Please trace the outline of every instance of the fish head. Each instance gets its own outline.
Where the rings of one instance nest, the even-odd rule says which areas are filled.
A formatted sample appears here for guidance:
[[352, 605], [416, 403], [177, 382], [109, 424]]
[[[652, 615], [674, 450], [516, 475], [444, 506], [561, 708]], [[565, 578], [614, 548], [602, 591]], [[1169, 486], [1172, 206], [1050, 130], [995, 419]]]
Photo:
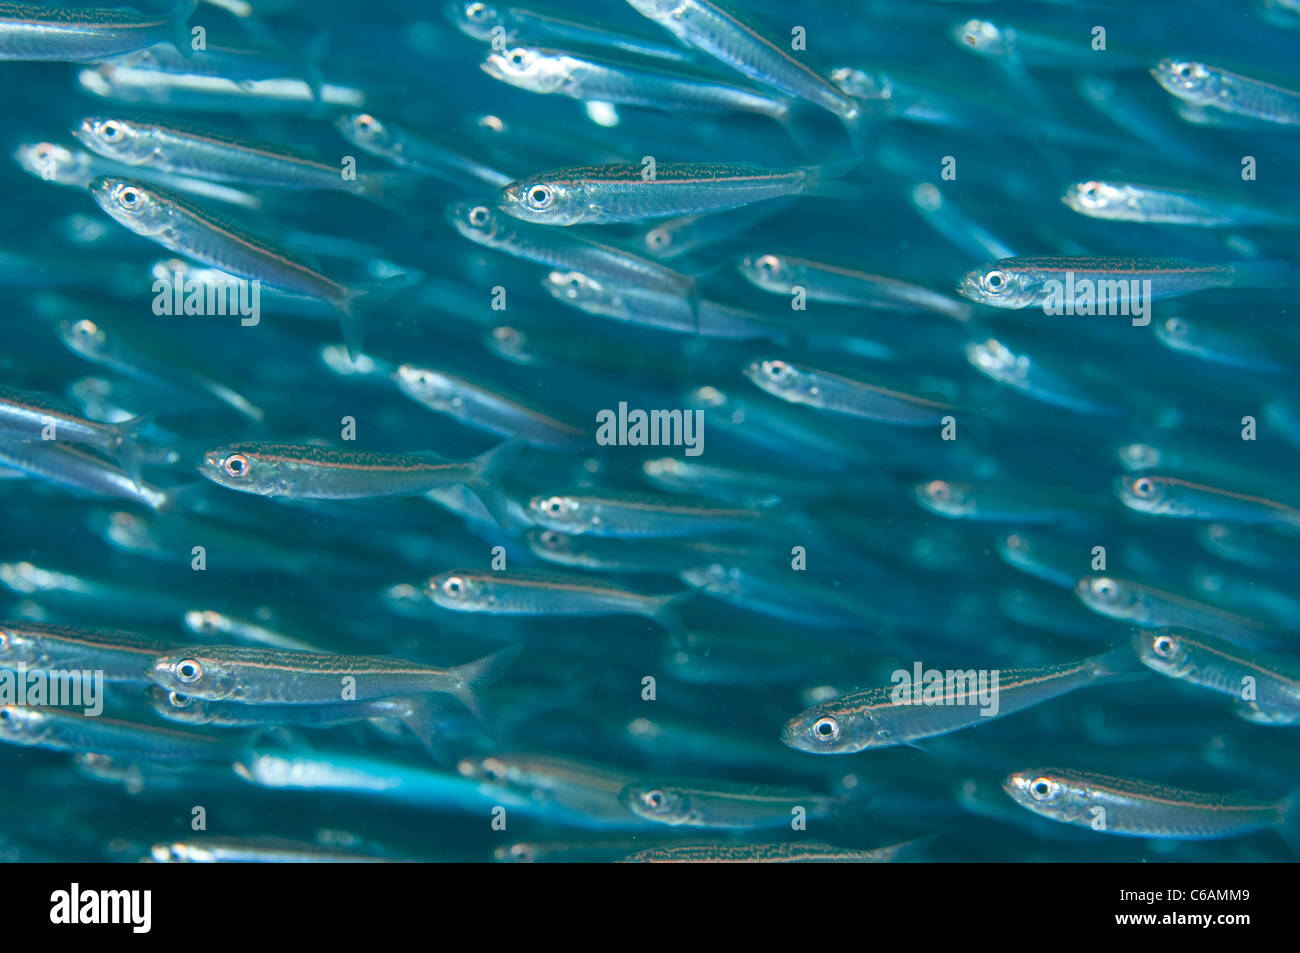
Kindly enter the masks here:
[[193, 724], [207, 724], [214, 720], [214, 714], [205, 701], [176, 691], [153, 686], [149, 693], [149, 702], [152, 708], [159, 716], [171, 721]]
[[146, 132], [134, 123], [114, 118], [87, 117], [71, 132], [76, 139], [93, 152], [101, 156], [130, 165], [139, 165], [150, 159], [154, 152], [154, 145], [149, 139]]
[[1005, 309], [1019, 309], [1032, 304], [1036, 296], [1034, 284], [1027, 275], [996, 262], [973, 269], [965, 274], [956, 290], [964, 297], [977, 303]]
[[454, 411], [458, 389], [451, 378], [433, 369], [404, 364], [393, 373], [393, 378], [402, 392], [428, 406], [444, 411]]
[[570, 79], [571, 65], [566, 57], [550, 54], [546, 51], [527, 47], [516, 47], [506, 51], [490, 53], [481, 65], [482, 70], [492, 77], [516, 87], [540, 94], [550, 94], [559, 91]]
[[479, 244], [490, 245], [495, 241], [501, 228], [500, 216], [487, 206], [465, 201], [459, 201], [449, 204], [444, 212], [446, 221], [464, 237]]
[[737, 266], [742, 276], [756, 286], [764, 290], [785, 294], [798, 280], [798, 270], [794, 264], [784, 257], [775, 254], [765, 253], [763, 254], [748, 254], [741, 258]]
[[1158, 629], [1149, 631], [1139, 631], [1133, 637], [1131, 643], [1135, 653], [1142, 663], [1156, 672], [1173, 677], [1183, 677], [1191, 672], [1191, 654], [1185, 642], [1174, 629]]
[[585, 217], [588, 208], [569, 187], [557, 181], [547, 181], [539, 176], [511, 183], [499, 192], [498, 207], [510, 215], [523, 220], [541, 224], [566, 226], [580, 223]]
[[43, 663], [45, 658], [42, 648], [38, 639], [16, 627], [4, 625], [0, 625], [0, 663], [7, 665], [24, 664], [30, 666]]
[[1092, 180], [1069, 185], [1061, 200], [1075, 212], [1097, 218], [1119, 220], [1131, 220], [1137, 212], [1137, 199], [1130, 187], [1118, 186], [1104, 182]]
[[969, 50], [982, 57], [997, 59], [1011, 57], [1016, 51], [1014, 30], [1000, 27], [991, 21], [979, 19], [971, 19], [954, 25], [950, 34], [958, 45]]
[[1170, 486], [1163, 480], [1153, 475], [1139, 473], [1120, 476], [1114, 482], [1115, 494], [1124, 505], [1136, 511], [1152, 514], [1157, 514], [1171, 512]]
[[396, 143], [396, 135], [390, 128], [369, 113], [358, 113], [338, 118], [335, 122], [335, 126], [345, 139], [359, 146], [371, 148], [393, 147]]
[[532, 363], [533, 359], [528, 350], [528, 335], [526, 331], [512, 326], [503, 325], [493, 328], [485, 338], [486, 345], [494, 354], [517, 363]]
[[675, 826], [689, 822], [694, 816], [689, 796], [671, 786], [654, 782], [631, 782], [623, 788], [619, 796], [620, 802], [638, 817], [659, 823]]
[[92, 360], [102, 359], [109, 351], [109, 338], [106, 330], [87, 317], [76, 321], [66, 320], [61, 322], [59, 328], [61, 339], [75, 353]]
[[47, 716], [39, 708], [15, 705], [0, 706], [0, 739], [8, 743], [30, 746], [40, 744], [48, 729]]
[[960, 518], [968, 516], [974, 512], [976, 505], [974, 488], [968, 484], [942, 480], [932, 480], [917, 484], [914, 488], [914, 495], [921, 506], [932, 512], [952, 518]]
[[1147, 469], [1159, 465], [1161, 458], [1161, 451], [1153, 445], [1142, 443], [1133, 443], [1123, 445], [1117, 449], [1117, 456], [1121, 464], [1126, 470], [1133, 471]]
[[90, 189], [93, 198], [108, 215], [130, 230], [144, 237], [153, 238], [159, 236], [172, 227], [169, 207], [165, 201], [143, 184], [113, 176], [100, 176], [91, 184]]
[[1205, 64], [1193, 61], [1170, 58], [1163, 58], [1151, 71], [1153, 76], [1163, 89], [1186, 102], [1198, 105], [1212, 105], [1218, 97], [1218, 85], [1215, 75]]
[[476, 611], [489, 606], [491, 601], [489, 592], [483, 582], [472, 574], [459, 571], [450, 571], [431, 578], [426, 584], [426, 591], [434, 603], [442, 608], [454, 611]]
[[1012, 799], [1030, 811], [1062, 822], [1091, 821], [1088, 809], [1090, 799], [1087, 786], [1070, 780], [1061, 770], [1046, 768], [1012, 772], [1003, 780], [1003, 788]]
[[578, 556], [573, 537], [552, 529], [530, 529], [527, 534], [530, 549], [540, 557], [549, 561], [572, 564]]
[[543, 280], [544, 287], [556, 299], [583, 307], [590, 308], [599, 307], [602, 312], [620, 312], [627, 306], [624, 298], [613, 286], [607, 286], [595, 278], [575, 271], [551, 271]]
[[755, 359], [742, 370], [746, 377], [762, 390], [777, 396], [788, 393], [795, 389], [800, 375], [794, 366], [784, 361], [773, 359], [769, 360]]
[[84, 153], [74, 153], [64, 146], [47, 142], [24, 143], [15, 150], [14, 159], [26, 171], [47, 181], [71, 185], [78, 184], [78, 172], [85, 172], [90, 158]]
[[248, 448], [240, 445], [230, 445], [206, 452], [198, 468], [200, 474], [211, 481], [227, 488], [262, 495], [273, 495], [286, 490], [277, 467], [272, 463], [262, 460]]
[[1159, 341], [1174, 350], [1187, 350], [1193, 346], [1193, 326], [1186, 318], [1179, 316], [1172, 316], [1154, 326], [1155, 335]]
[[210, 700], [226, 700], [234, 697], [238, 690], [240, 680], [230, 669], [214, 659], [200, 656], [194, 652], [180, 651], [155, 658], [147, 675], [154, 684], [161, 688], [184, 697], [195, 696]]
[[889, 739], [885, 729], [885, 737], [878, 738], [870, 714], [864, 713], [863, 719], [846, 719], [842, 706], [834, 700], [813, 707], [789, 719], [782, 728], [781, 740], [785, 745], [803, 752], [817, 754], [836, 754], [857, 752], [887, 743]]
[[544, 527], [572, 534], [579, 534], [586, 531], [590, 526], [590, 515], [581, 500], [568, 495], [557, 494], [533, 496], [530, 500], [528, 506], [530, 516]]
[[1131, 618], [1138, 612], [1140, 605], [1140, 593], [1132, 586], [1112, 577], [1106, 576], [1089, 576], [1080, 579], [1075, 588], [1076, 593], [1084, 604], [1098, 612], [1116, 618]]
[[483, 42], [488, 42], [494, 39], [494, 31], [499, 27], [505, 29], [501, 13], [494, 5], [476, 0], [458, 0], [444, 5], [444, 14], [450, 23], [467, 36]]

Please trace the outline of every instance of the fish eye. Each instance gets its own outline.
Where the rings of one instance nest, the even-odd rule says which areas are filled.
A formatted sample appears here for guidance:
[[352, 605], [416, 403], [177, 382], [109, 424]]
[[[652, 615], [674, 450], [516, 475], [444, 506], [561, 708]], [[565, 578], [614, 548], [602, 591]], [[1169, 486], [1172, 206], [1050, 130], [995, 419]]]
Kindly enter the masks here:
[[1031, 781], [1029, 785], [1029, 791], [1031, 796], [1039, 802], [1049, 800], [1054, 797], [1059, 787], [1058, 783], [1052, 779], [1047, 777], [1038, 777]]
[[465, 11], [467, 18], [473, 21], [482, 21], [486, 16], [487, 12], [487, 8], [486, 4], [479, 2], [473, 2], [466, 6]]
[[1192, 71], [1190, 64], [1186, 63], [1182, 63], [1177, 66], [1174, 71], [1179, 78], [1185, 81], [1191, 79]]
[[224, 471], [230, 476], [234, 478], [241, 478], [247, 476], [250, 470], [248, 458], [244, 454], [236, 453], [228, 456], [221, 461], [221, 465]]
[[988, 291], [995, 293], [999, 293], [1005, 290], [1009, 287], [1009, 279], [1005, 272], [998, 270], [993, 270], [984, 275], [981, 282]]
[[469, 225], [479, 228], [485, 227], [490, 222], [491, 218], [490, 211], [484, 206], [475, 206], [468, 214]]
[[760, 273], [764, 276], [769, 278], [775, 276], [780, 270], [781, 261], [777, 256], [768, 254], [762, 256], [756, 260], [755, 265]]
[[1134, 495], [1143, 499], [1150, 499], [1156, 494], [1156, 485], [1155, 481], [1148, 477], [1141, 477], [1133, 482], [1132, 487]]
[[125, 138], [126, 134], [125, 127], [119, 122], [115, 120], [110, 120], [99, 124], [99, 136], [106, 142], [111, 143], [118, 142]]
[[539, 538], [544, 547], [551, 549], [559, 549], [567, 538], [562, 534], [552, 530], [546, 530], [541, 534]]
[[1078, 187], [1078, 197], [1082, 204], [1095, 207], [1102, 204], [1101, 197], [1101, 185], [1099, 182], [1092, 181], [1084, 183]]
[[1175, 317], [1169, 319], [1165, 322], [1164, 327], [1167, 333], [1175, 337], [1184, 337], [1188, 332], [1188, 326], [1186, 321], [1181, 318]]
[[646, 792], [642, 797], [643, 803], [648, 807], [655, 810], [661, 809], [666, 804], [666, 797], [663, 791], [656, 789]]
[[542, 210], [550, 206], [554, 198], [553, 190], [549, 187], [543, 184], [537, 184], [530, 188], [527, 193], [527, 202], [530, 207], [538, 210]]
[[1118, 594], [1118, 588], [1109, 578], [1099, 578], [1091, 581], [1091, 590], [1098, 596], [1104, 599], [1110, 599], [1115, 598]]
[[952, 496], [951, 488], [947, 482], [939, 480], [935, 480], [926, 485], [925, 489], [925, 493], [928, 498], [936, 502], [947, 502]]
[[531, 863], [535, 861], [536, 856], [531, 846], [524, 844], [516, 844], [511, 847], [509, 852], [511, 857], [515, 860], [526, 863]]
[[648, 232], [646, 236], [646, 244], [652, 249], [662, 249], [667, 247], [671, 242], [671, 235], [665, 228], [655, 228]]
[[167, 699], [170, 706], [174, 708], [181, 709], [190, 707], [194, 704], [195, 700], [193, 696], [187, 696], [174, 691], [168, 693]]
[[1167, 635], [1160, 635], [1155, 638], [1152, 643], [1152, 649], [1155, 655], [1164, 659], [1169, 659], [1173, 658], [1177, 650], [1177, 642], [1171, 637]]
[[530, 57], [527, 50], [520, 48], [516, 48], [508, 53], [506, 58], [509, 64], [517, 68], [521, 68], [526, 65]]
[[175, 664], [174, 670], [177, 677], [182, 683], [192, 684], [200, 680], [203, 676], [203, 668], [199, 661], [190, 657]]
[[505, 779], [506, 775], [506, 770], [504, 764], [496, 758], [488, 758], [482, 764], [482, 770], [485, 778], [494, 782], [499, 782]]
[[761, 365], [762, 372], [772, 380], [778, 382], [784, 380], [792, 374], [792, 368], [786, 363], [782, 361], [764, 361]]
[[541, 505], [542, 510], [549, 515], [556, 516], [560, 515], [565, 511], [566, 507], [564, 499], [560, 497], [552, 497], [543, 501]]
[[824, 716], [816, 721], [812, 727], [813, 736], [820, 741], [832, 741], [838, 739], [840, 732], [840, 727], [837, 720], [828, 716]]
[[7, 722], [12, 718], [12, 713], [8, 705], [0, 708], [0, 722]]
[[91, 320], [83, 319], [76, 322], [72, 327], [72, 332], [75, 337], [86, 339], [95, 338], [99, 333], [99, 329]]
[[464, 594], [465, 588], [464, 580], [458, 576], [452, 576], [444, 580], [441, 588], [446, 595], [452, 598], [459, 598]]
[[144, 200], [142, 192], [138, 189], [132, 186], [123, 186], [118, 188], [116, 196], [119, 205], [125, 209], [131, 211], [135, 210], [143, 204]]

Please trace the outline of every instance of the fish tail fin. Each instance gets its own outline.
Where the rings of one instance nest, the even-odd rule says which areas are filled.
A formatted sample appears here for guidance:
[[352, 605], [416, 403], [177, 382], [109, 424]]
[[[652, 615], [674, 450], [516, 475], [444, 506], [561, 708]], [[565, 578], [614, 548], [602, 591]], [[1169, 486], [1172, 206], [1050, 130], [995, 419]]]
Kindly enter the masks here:
[[522, 437], [515, 437], [501, 443], [471, 460], [473, 474], [466, 484], [479, 499], [499, 526], [506, 529], [509, 524], [509, 498], [500, 484], [500, 479], [516, 461], [528, 444]]
[[142, 454], [138, 442], [139, 434], [152, 423], [155, 415], [151, 413], [131, 418], [114, 426], [113, 454], [138, 487], [141, 483]]
[[323, 93], [324, 79], [320, 66], [327, 54], [332, 38], [330, 31], [325, 30], [309, 43], [304, 52], [304, 79], [307, 83], [314, 102], [319, 105], [324, 103]]
[[416, 737], [419, 742], [435, 761], [444, 766], [449, 765], [449, 755], [438, 734], [435, 714], [437, 707], [431, 696], [417, 696], [409, 699], [408, 703], [397, 717]]
[[189, 20], [197, 8], [198, 0], [180, 0], [168, 15], [167, 25], [169, 38], [182, 56], [189, 57], [193, 55], [194, 49], [191, 44], [191, 33], [189, 25]]
[[861, 199], [864, 194], [860, 188], [836, 180], [847, 174], [860, 165], [865, 157], [861, 154], [805, 168], [805, 187], [803, 191], [805, 195], [852, 200]]
[[1134, 680], [1146, 678], [1148, 671], [1139, 661], [1136, 654], [1130, 645], [1124, 644], [1115, 647], [1108, 651], [1092, 657], [1089, 661], [1095, 678], [1099, 680]]
[[451, 685], [450, 692], [481, 722], [485, 723], [485, 710], [478, 696], [479, 690], [499, 680], [524, 650], [524, 643], [514, 643], [489, 655], [453, 669], [448, 673]]
[[197, 482], [166, 489], [162, 493], [162, 498], [155, 508], [160, 515], [179, 509], [184, 510], [190, 509], [198, 499], [205, 495], [206, 484], [202, 482]]
[[908, 862], [916, 859], [927, 850], [942, 834], [933, 833], [897, 844], [887, 849], [889, 853], [880, 859], [890, 862]]
[[655, 598], [656, 605], [649, 617], [664, 628], [671, 634], [682, 634], [687, 630], [681, 614], [681, 607], [695, 597], [695, 589], [688, 589], [680, 592]]
[[367, 313], [381, 306], [397, 293], [409, 285], [409, 275], [397, 274], [378, 281], [346, 289], [336, 309], [339, 315], [340, 327], [349, 359], [354, 363], [364, 347], [366, 328], [365, 317]]
[[357, 178], [355, 184], [355, 193], [384, 208], [413, 226], [421, 226], [423, 221], [421, 211], [420, 192], [426, 177], [420, 173], [407, 171], [372, 172]]
[[1292, 263], [1282, 260], [1262, 260], [1234, 263], [1231, 267], [1230, 287], [1264, 288], [1285, 288], [1299, 277], [1296, 267]]

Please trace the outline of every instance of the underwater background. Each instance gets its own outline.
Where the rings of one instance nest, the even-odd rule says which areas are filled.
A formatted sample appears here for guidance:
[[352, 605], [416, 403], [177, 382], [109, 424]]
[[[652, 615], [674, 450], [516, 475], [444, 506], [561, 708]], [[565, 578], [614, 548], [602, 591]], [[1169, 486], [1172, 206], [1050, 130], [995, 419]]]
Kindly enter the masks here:
[[[117, 52], [91, 52], [52, 8], [3, 6], [0, 124], [7, 142], [0, 263], [0, 665], [18, 678], [0, 679], [0, 856], [7, 860], [606, 861], [624, 860], [1289, 861], [1300, 777], [1299, 415], [1293, 297], [1300, 225], [1300, 7], [1292, 2], [737, 2], [732, 19], [708, 3], [425, 4], [223, 0], [122, 21], [86, 14]], [[19, 680], [54, 671], [98, 672], [102, 711], [15, 697]], [[1117, 313], [1052, 313], [1048, 282], [1066, 274], [1136, 290]], [[928, 670], [970, 672], [990, 695], [900, 706], [887, 689]], [[222, 271], [241, 280], [243, 311], [210, 313]]]

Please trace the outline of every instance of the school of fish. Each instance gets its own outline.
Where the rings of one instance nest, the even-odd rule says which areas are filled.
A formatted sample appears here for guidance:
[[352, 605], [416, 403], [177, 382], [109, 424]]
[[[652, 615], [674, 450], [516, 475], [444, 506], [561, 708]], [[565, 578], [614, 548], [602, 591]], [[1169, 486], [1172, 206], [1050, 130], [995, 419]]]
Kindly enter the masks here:
[[154, 0], [143, 9], [0, 2], [0, 100], [9, 156], [0, 275], [8, 311], [0, 340], [0, 859], [153, 862], [559, 862], [1295, 861], [1300, 851], [1300, 330], [1292, 326], [1300, 274], [1300, 1], [1135, 6], [1115, 0], [809, 0], [569, 0], [358, 5], [335, 0]]

